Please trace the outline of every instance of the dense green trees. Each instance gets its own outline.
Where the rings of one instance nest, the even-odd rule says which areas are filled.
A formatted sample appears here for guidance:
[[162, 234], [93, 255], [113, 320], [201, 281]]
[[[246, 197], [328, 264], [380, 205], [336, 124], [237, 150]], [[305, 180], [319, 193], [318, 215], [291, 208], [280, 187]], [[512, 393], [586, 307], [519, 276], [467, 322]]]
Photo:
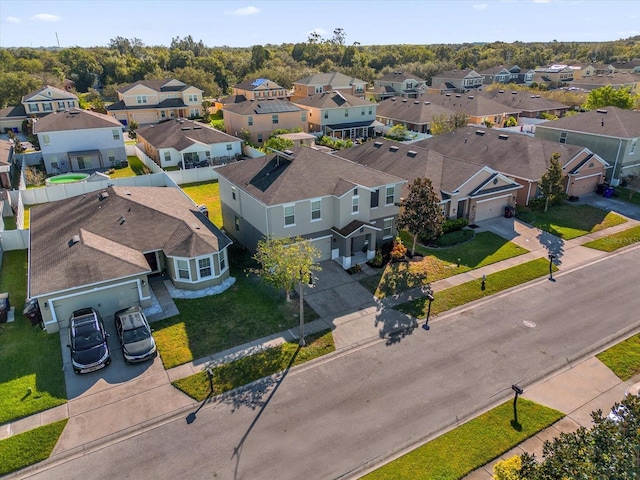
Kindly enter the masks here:
[[[190, 36], [173, 38], [169, 46], [146, 46], [140, 38], [114, 37], [103, 47], [51, 49], [16, 48], [0, 49], [0, 105], [15, 104], [21, 96], [46, 83], [61, 86], [63, 78], [75, 81], [78, 92], [85, 93], [90, 88], [107, 89], [105, 100], [113, 100], [114, 87], [144, 79], [175, 77], [203, 89], [208, 97], [228, 94], [230, 86], [250, 77], [266, 77], [289, 89], [295, 80], [319, 71], [338, 71], [371, 82], [377, 77], [393, 70], [407, 71], [427, 80], [439, 72], [457, 68], [473, 68], [477, 70], [500, 64], [509, 65], [516, 64], [525, 69], [560, 61], [605, 63], [640, 58], [640, 36], [613, 42], [585, 43], [568, 42], [530, 43], [506, 43], [426, 45], [361, 45], [341, 27], [337, 27], [326, 39], [313, 31], [305, 41], [279, 45], [255, 45], [250, 48], [212, 47]], [[584, 98], [571, 104], [580, 105]]]

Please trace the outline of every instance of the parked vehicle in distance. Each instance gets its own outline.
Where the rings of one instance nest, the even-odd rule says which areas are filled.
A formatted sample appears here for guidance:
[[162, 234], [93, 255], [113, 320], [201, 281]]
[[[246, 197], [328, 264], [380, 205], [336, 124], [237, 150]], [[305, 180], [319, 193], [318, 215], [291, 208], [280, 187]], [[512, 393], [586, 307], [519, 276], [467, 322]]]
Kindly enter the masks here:
[[114, 318], [117, 334], [122, 347], [123, 356], [126, 362], [131, 363], [141, 362], [154, 357], [157, 355], [157, 348], [151, 332], [151, 329], [142, 308], [138, 306], [132, 306], [115, 313]]
[[107, 340], [108, 336], [105, 330], [103, 321], [99, 313], [94, 308], [84, 308], [73, 312], [70, 318], [68, 327], [69, 335], [69, 345], [73, 369], [76, 374], [92, 372], [108, 366], [111, 361]]

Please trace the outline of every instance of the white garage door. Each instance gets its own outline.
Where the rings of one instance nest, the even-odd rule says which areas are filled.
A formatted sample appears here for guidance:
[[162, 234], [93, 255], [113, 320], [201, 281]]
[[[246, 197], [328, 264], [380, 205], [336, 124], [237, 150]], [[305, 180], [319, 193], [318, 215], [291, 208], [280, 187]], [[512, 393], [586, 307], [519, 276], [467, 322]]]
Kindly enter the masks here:
[[138, 124], [142, 126], [142, 125], [147, 124], [156, 123], [158, 120], [157, 116], [155, 112], [139, 112], [131, 114], [132, 116]]
[[477, 222], [491, 218], [493, 218], [504, 215], [504, 208], [509, 205], [509, 200], [511, 195], [483, 201], [478, 201], [476, 204], [475, 222]]
[[320, 257], [318, 261], [331, 260], [331, 237], [324, 237], [326, 238], [315, 239], [313, 242], [314, 247], [320, 251]]
[[140, 302], [137, 284], [134, 282], [121, 285], [84, 293], [68, 297], [55, 300], [53, 302], [54, 311], [60, 328], [66, 328], [70, 317], [73, 311], [83, 308], [93, 307], [99, 312], [105, 321], [109, 320], [117, 310], [122, 309]]

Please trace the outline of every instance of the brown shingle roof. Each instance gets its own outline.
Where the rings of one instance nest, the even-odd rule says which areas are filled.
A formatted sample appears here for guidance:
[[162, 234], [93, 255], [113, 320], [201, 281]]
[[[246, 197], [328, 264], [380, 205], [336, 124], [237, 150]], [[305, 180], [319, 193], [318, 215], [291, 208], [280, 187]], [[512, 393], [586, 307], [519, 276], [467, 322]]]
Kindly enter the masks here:
[[443, 115], [448, 118], [456, 112], [442, 105], [434, 104], [427, 100], [420, 99], [407, 99], [394, 98], [381, 101], [377, 105], [376, 116], [419, 125], [429, 124], [435, 115]]
[[224, 110], [240, 115], [257, 115], [268, 114], [268, 115], [280, 113], [293, 112], [302, 111], [299, 107], [288, 101], [276, 99], [271, 99], [267, 100], [248, 100], [238, 103], [225, 103], [223, 107]]
[[530, 112], [536, 112], [554, 110], [569, 110], [569, 106], [550, 100], [541, 95], [533, 94], [528, 91], [519, 91], [507, 89], [495, 89], [488, 91], [482, 91], [476, 92], [476, 95], [482, 96], [495, 101], [512, 109]]
[[[197, 208], [179, 189], [155, 187], [109, 187], [106, 191], [109, 195], [101, 201], [97, 192], [37, 206], [31, 209], [30, 226], [29, 292], [32, 296], [79, 287], [84, 285], [103, 282], [146, 272], [150, 270], [142, 252], [161, 250], [169, 256], [189, 258], [214, 253], [226, 247], [231, 241], [200, 213]], [[75, 244], [71, 241], [75, 235], [79, 241]]]
[[314, 74], [293, 82], [295, 84], [326, 86], [330, 86], [336, 89], [349, 87], [355, 84], [364, 84], [368, 83], [355, 77], [351, 77], [339, 72], [333, 72], [331, 73], [320, 73]]
[[156, 149], [165, 148], [174, 148], [179, 151], [183, 150], [187, 147], [196, 143], [203, 143], [209, 145], [220, 143], [236, 142], [241, 140], [237, 138], [204, 124], [185, 119], [162, 122], [156, 125], [150, 125], [139, 129], [135, 132]]
[[274, 205], [330, 195], [341, 196], [358, 185], [369, 188], [404, 182], [401, 178], [325, 153], [310, 148], [301, 147], [292, 149], [293, 161], [275, 154], [230, 164], [217, 170], [219, 175], [248, 193], [255, 198], [267, 205]]
[[611, 106], [562, 118], [557, 120], [549, 121], [539, 124], [537, 128], [539, 127], [603, 135], [618, 138], [633, 138], [640, 137], [640, 112], [622, 109], [616, 107]]
[[102, 128], [113, 128], [122, 129], [122, 124], [117, 120], [110, 116], [87, 110], [73, 108], [60, 112], [53, 112], [37, 120], [34, 127], [34, 133], [40, 133], [57, 131], [80, 130]]
[[347, 94], [335, 91], [318, 93], [298, 100], [294, 103], [301, 106], [306, 106], [316, 108], [346, 108], [354, 106], [371, 106], [375, 104], [365, 99], [360, 98]]

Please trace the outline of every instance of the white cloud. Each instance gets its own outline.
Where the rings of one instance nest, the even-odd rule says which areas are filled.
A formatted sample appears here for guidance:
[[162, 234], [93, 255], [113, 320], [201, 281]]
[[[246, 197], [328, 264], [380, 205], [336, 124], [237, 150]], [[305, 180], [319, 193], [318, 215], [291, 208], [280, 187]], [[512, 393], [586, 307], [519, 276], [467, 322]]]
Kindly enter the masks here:
[[316, 27], [316, 28], [309, 32], [308, 32], [309, 34], [314, 33], [316, 33], [321, 36], [325, 36], [328, 32], [322, 28]]
[[62, 17], [56, 15], [45, 13], [43, 13], [41, 14], [34, 15], [34, 16], [30, 18], [35, 21], [50, 22], [56, 22], [62, 19]]
[[485, 3], [481, 3], [483, 4], [474, 4], [472, 7], [473, 9], [478, 10], [483, 10], [487, 9], [488, 5]]
[[241, 15], [239, 16], [258, 14], [260, 11], [257, 7], [253, 6], [249, 6], [240, 8], [237, 9], [229, 12], [230, 14], [235, 15]]
[[6, 23], [18, 24], [22, 22], [22, 21], [20, 18], [11, 16], [6, 17]]

